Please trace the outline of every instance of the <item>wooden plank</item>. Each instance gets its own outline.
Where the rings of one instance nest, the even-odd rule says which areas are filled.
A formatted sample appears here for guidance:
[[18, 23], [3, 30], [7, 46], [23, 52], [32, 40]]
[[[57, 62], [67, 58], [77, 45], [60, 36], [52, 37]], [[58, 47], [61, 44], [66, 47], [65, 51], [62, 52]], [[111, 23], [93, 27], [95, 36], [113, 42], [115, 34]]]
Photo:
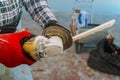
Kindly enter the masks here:
[[86, 37], [90, 35], [95, 34], [95, 33], [110, 27], [112, 27], [115, 22], [115, 19], [111, 20], [98, 26], [88, 30], [82, 33], [76, 35], [72, 37], [74, 42], [75, 41], [76, 41]]

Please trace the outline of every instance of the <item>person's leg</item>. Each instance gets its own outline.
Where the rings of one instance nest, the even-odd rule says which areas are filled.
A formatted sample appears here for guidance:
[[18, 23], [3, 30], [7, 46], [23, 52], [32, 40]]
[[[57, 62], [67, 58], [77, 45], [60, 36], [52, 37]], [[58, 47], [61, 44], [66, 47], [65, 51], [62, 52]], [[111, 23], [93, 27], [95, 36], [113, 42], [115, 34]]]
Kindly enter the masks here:
[[0, 63], [0, 75], [3, 75], [5, 72], [5, 66]]
[[10, 72], [11, 76], [15, 79], [13, 80], [33, 80], [31, 72], [30, 66], [25, 64], [21, 64], [23, 65], [20, 65], [14, 68], [10, 68]]
[[0, 63], [0, 80], [15, 80], [13, 78], [10, 74], [10, 72], [9, 68], [5, 67], [4, 65]]
[[0, 80], [33, 80], [31, 72], [30, 66], [29, 66], [25, 64], [23, 64], [13, 68], [8, 68], [4, 66], [4, 65], [0, 63]]

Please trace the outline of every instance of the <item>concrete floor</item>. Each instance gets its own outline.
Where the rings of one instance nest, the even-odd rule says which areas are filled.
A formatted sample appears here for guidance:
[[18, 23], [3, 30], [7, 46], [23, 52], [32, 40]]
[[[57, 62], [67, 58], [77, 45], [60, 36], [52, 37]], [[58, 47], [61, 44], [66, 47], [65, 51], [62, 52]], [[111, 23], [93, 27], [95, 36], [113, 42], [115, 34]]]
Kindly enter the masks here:
[[87, 65], [87, 60], [89, 56], [89, 50], [85, 50], [81, 51], [80, 55], [75, 53], [74, 44], [72, 47], [65, 51], [64, 50], [64, 54], [57, 56], [53, 57], [49, 57], [42, 61], [39, 61], [34, 64], [31, 66], [32, 70], [32, 73], [34, 80], [120, 80], [118, 76], [115, 76], [99, 72], [89, 68]]
[[[38, 61], [32, 65], [31, 64], [32, 73], [34, 80], [120, 80], [119, 76], [115, 76], [99, 72], [89, 68], [87, 65], [87, 60], [89, 56], [89, 51], [91, 50], [83, 50], [80, 54], [76, 54], [75, 49], [75, 47], [73, 43], [72, 47], [66, 50], [65, 50], [63, 54], [58, 56], [45, 58], [46, 59], [42, 61]], [[22, 28], [27, 28], [33, 33], [37, 34], [41, 34], [42, 29], [39, 26], [39, 25], [32, 21], [29, 15], [25, 12], [24, 11], [22, 18]]]

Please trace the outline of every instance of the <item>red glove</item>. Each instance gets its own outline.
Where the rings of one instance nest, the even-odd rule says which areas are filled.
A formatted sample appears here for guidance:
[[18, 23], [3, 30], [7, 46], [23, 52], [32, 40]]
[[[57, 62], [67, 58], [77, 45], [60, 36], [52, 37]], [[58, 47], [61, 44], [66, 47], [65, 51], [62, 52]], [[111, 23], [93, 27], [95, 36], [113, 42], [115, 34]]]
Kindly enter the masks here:
[[28, 56], [24, 54], [23, 50], [22, 49], [22, 44], [20, 43], [22, 39], [26, 38], [30, 38], [31, 36], [30, 32], [26, 31], [21, 31], [19, 32], [12, 33], [6, 34], [0, 34], [0, 63], [1, 63], [8, 67], [13, 67], [17, 66], [21, 64], [29, 64], [29, 65], [35, 62], [32, 58], [30, 58], [29, 54]]

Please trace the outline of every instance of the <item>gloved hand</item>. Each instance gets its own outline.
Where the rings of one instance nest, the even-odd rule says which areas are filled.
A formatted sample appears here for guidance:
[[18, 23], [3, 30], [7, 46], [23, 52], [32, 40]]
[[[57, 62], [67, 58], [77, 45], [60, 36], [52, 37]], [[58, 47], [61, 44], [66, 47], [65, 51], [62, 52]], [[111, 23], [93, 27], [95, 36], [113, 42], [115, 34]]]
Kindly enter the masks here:
[[46, 53], [44, 52], [45, 46], [45, 44], [49, 43], [48, 42], [48, 38], [47, 38], [43, 36], [35, 36], [37, 37], [33, 37], [28, 40], [25, 42], [24, 41], [23, 48], [25, 51], [25, 52], [29, 54], [33, 59], [38, 60], [41, 58], [42, 58], [46, 57]]

